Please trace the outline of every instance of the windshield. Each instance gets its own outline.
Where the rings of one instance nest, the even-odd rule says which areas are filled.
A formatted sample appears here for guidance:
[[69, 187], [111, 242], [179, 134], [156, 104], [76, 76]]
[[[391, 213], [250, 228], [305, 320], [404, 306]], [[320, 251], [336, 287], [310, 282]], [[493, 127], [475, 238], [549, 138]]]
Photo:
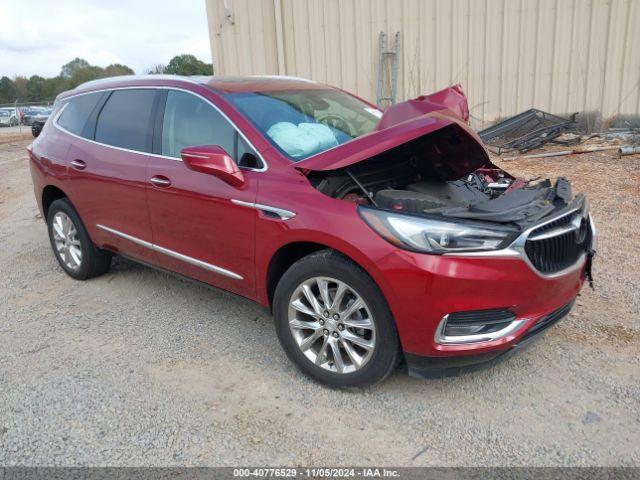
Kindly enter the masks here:
[[1, 111], [0, 109], [0, 116], [8, 116], [10, 115], [8, 111]]
[[330, 89], [317, 90], [297, 90], [266, 92], [245, 92], [228, 94], [227, 98], [277, 147], [293, 161], [298, 161], [370, 132], [374, 129], [383, 112], [342, 91]]

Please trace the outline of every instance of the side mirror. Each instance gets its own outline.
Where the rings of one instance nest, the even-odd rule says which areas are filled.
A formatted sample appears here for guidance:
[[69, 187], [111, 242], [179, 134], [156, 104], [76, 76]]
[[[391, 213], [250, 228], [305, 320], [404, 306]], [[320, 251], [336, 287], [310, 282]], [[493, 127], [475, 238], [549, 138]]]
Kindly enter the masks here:
[[189, 169], [203, 173], [215, 176], [233, 186], [238, 187], [244, 184], [244, 177], [241, 171], [231, 157], [222, 147], [215, 145], [205, 145], [201, 146], [188, 147], [181, 150], [181, 156], [184, 163]]

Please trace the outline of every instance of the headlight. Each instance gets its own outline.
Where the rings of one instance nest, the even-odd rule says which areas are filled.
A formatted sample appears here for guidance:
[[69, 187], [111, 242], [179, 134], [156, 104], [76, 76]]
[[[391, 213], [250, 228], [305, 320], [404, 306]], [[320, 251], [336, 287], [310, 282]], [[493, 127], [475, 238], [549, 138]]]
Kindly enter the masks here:
[[439, 254], [455, 252], [492, 250], [502, 248], [508, 245], [517, 234], [517, 229], [496, 225], [489, 226], [476, 222], [459, 221], [453, 222], [437, 219], [413, 216], [360, 206], [358, 210], [361, 216], [370, 227], [388, 241], [402, 249], [428, 253]]

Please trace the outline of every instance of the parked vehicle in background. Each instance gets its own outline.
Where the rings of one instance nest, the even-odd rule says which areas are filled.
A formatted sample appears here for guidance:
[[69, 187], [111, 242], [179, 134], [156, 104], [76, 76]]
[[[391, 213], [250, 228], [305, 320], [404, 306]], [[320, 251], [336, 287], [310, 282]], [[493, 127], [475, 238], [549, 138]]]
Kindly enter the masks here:
[[31, 126], [34, 120], [42, 111], [47, 110], [43, 107], [29, 107], [24, 113], [22, 117], [22, 122], [24, 125]]
[[590, 270], [595, 248], [595, 230], [585, 196], [573, 194], [568, 180], [528, 182], [494, 166], [478, 136], [469, 129], [467, 100], [458, 86], [392, 106], [383, 112], [367, 102], [338, 89], [305, 80], [282, 77], [204, 77], [147, 76], [112, 78], [88, 83], [59, 96], [53, 116], [28, 150], [37, 203], [47, 223], [52, 250], [64, 272], [81, 281], [107, 272], [114, 253], [184, 275], [252, 299], [273, 311], [278, 338], [288, 356], [307, 376], [331, 386], [364, 386], [384, 379], [403, 360], [416, 376], [458, 372], [460, 368], [497, 359], [525, 344], [568, 314]]
[[0, 111], [0, 126], [13, 126], [18, 125], [19, 121], [16, 114], [16, 110], [12, 108], [2, 108]]
[[47, 109], [40, 112], [31, 119], [31, 129], [33, 137], [38, 137], [43, 127], [47, 120], [50, 116], [52, 112], [52, 109]]

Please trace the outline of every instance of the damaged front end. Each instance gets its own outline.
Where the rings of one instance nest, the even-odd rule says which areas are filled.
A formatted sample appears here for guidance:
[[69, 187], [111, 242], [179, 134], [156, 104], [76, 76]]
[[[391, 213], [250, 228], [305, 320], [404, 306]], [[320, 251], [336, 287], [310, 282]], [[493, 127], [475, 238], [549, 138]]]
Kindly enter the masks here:
[[[360, 214], [372, 229], [399, 248], [433, 254], [447, 254], [483, 252], [507, 249], [526, 234], [520, 252], [539, 273], [546, 275], [560, 272], [592, 253], [594, 230], [583, 195], [574, 196], [568, 179], [533, 181], [516, 178], [493, 164], [480, 140], [459, 115], [450, 108], [442, 108], [423, 113], [414, 103], [406, 108], [409, 118], [403, 121], [397, 112], [403, 108], [397, 105], [388, 111], [394, 116], [390, 121], [384, 114], [380, 121], [381, 129], [296, 164], [307, 176], [316, 189], [333, 198], [358, 204]], [[458, 111], [466, 111], [459, 104], [458, 95]]]

